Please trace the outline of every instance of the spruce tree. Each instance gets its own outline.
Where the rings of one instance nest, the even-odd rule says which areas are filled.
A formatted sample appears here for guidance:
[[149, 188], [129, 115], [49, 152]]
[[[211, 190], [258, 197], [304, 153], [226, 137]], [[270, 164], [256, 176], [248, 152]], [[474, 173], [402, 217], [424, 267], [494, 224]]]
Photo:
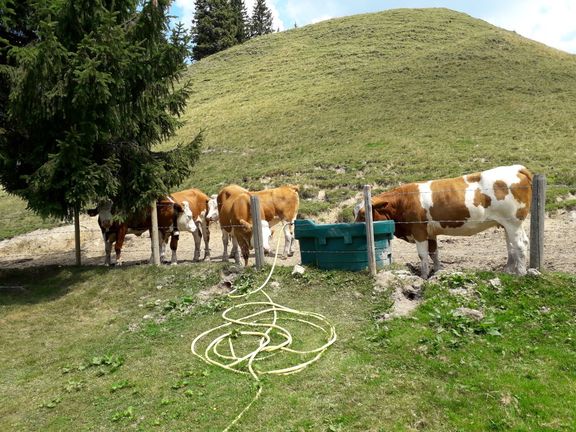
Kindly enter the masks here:
[[192, 27], [193, 57], [195, 60], [199, 60], [207, 56], [228, 48], [236, 44], [236, 31], [235, 16], [231, 5], [228, 0], [196, 0], [195, 4], [196, 8]]
[[6, 130], [10, 125], [7, 120], [8, 101], [11, 85], [15, 71], [15, 64], [10, 55], [11, 47], [22, 47], [27, 45], [38, 38], [36, 32], [38, 23], [33, 9], [30, 4], [31, 0], [0, 0], [0, 131]]
[[151, 201], [166, 193], [185, 179], [198, 156], [200, 137], [166, 152], [154, 152], [153, 147], [173, 135], [181, 123], [178, 117], [184, 110], [190, 87], [179, 82], [186, 67], [185, 60], [189, 54], [190, 37], [180, 24], [169, 34], [168, 0], [154, 0], [142, 3], [137, 0], [48, 0], [41, 2], [32, 2], [34, 15], [39, 17], [36, 41], [23, 47], [12, 47], [11, 52], [17, 69], [11, 86], [7, 122], [12, 128], [0, 132], [0, 182], [6, 190], [27, 200], [29, 207], [43, 215], [70, 219], [75, 210], [104, 198], [111, 198], [121, 213], [133, 212], [148, 206]]
[[266, 5], [265, 0], [257, 0], [254, 6], [253, 12], [251, 20], [251, 36], [253, 37], [271, 33], [273, 32], [272, 23], [272, 14], [270, 10]]
[[249, 39], [250, 34], [250, 30], [249, 19], [244, 2], [243, 0], [231, 0], [231, 5], [233, 13], [234, 19], [234, 23], [236, 31], [235, 34], [236, 43], [242, 43]]

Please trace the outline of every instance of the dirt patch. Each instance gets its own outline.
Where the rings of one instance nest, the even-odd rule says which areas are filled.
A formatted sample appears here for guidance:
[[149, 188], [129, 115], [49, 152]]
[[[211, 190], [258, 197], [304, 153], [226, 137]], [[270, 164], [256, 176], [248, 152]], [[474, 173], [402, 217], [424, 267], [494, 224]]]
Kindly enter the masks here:
[[[34, 266], [57, 265], [73, 265], [75, 261], [73, 225], [69, 225], [47, 230], [39, 230], [0, 242], [0, 268], [24, 268]], [[506, 261], [505, 235], [503, 229], [491, 229], [470, 237], [439, 237], [439, 257], [447, 271], [475, 270], [501, 271]], [[576, 254], [573, 249], [576, 242], [576, 220], [568, 212], [545, 218], [544, 268], [549, 271], [576, 272]], [[100, 231], [95, 218], [81, 216], [81, 249], [82, 263], [86, 265], [102, 265], [104, 261], [104, 247]], [[129, 235], [124, 246], [123, 253], [125, 265], [147, 264], [150, 256], [150, 240], [148, 234], [144, 234], [140, 237]], [[391, 241], [393, 262], [400, 265], [420, 266], [415, 246], [401, 240], [395, 239]], [[182, 232], [178, 250], [178, 263], [183, 264], [193, 264], [194, 245], [192, 235]], [[210, 228], [211, 236], [210, 242], [212, 261], [221, 262], [223, 250], [220, 227], [214, 223]], [[339, 211], [344, 205], [348, 205], [353, 202], [349, 200], [316, 219], [323, 222], [334, 222]], [[285, 260], [278, 259], [278, 265], [294, 266], [300, 262], [299, 243], [295, 242], [295, 255]], [[274, 235], [272, 244], [275, 249], [278, 238], [282, 249], [284, 243], [282, 232], [279, 226]], [[266, 261], [271, 264], [273, 257], [266, 257]], [[526, 227], [527, 233], [529, 229], [528, 223]], [[252, 255], [250, 263], [254, 263]]]

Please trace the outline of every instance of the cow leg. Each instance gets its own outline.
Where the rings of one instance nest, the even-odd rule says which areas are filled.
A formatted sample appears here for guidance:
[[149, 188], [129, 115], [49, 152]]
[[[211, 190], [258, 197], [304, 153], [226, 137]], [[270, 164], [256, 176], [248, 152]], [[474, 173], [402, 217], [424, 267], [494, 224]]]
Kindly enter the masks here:
[[116, 265], [122, 265], [123, 261], [122, 263], [121, 253], [123, 245], [127, 232], [127, 225], [123, 223], [122, 223], [118, 229], [115, 245], [114, 247], [116, 256]]
[[112, 265], [111, 261], [111, 257], [112, 243], [106, 240], [105, 243], [105, 265], [110, 266]]
[[428, 253], [429, 255], [428, 246], [428, 239], [423, 241], [415, 241], [416, 245], [418, 254], [421, 262], [421, 276], [423, 279], [427, 279], [429, 274]]
[[442, 267], [439, 257], [438, 247], [436, 238], [433, 238], [428, 240], [428, 252], [430, 257], [433, 261], [433, 272], [438, 272]]
[[[248, 265], [249, 254], [250, 248], [250, 244], [244, 238], [241, 242], [237, 242], [237, 243], [240, 247], [241, 252], [244, 260], [244, 266], [247, 267]], [[237, 259], [236, 263], [239, 264], [239, 259], [238, 252], [236, 255], [238, 259]], [[233, 238], [233, 242], [235, 240], [234, 236]]]
[[177, 250], [179, 238], [179, 234], [172, 234], [170, 240], [170, 247], [172, 252], [171, 259], [171, 265], [177, 265]]
[[202, 217], [201, 223], [201, 227], [203, 235], [205, 248], [203, 260], [210, 261], [210, 245], [209, 247], [210, 235], [209, 225], [208, 223], [204, 217]]
[[[238, 242], [235, 236], [231, 235], [233, 245], [231, 251], [231, 255], [233, 255], [236, 264], [240, 264], [240, 250]], [[247, 257], [246, 259], [246, 266], [247, 264]], [[249, 247], [248, 245], [248, 249], [249, 251]]]
[[528, 238], [521, 224], [516, 224], [508, 222], [509, 223], [503, 224], [506, 235], [506, 241], [508, 253], [508, 257], [506, 265], [504, 269], [505, 272], [514, 273], [520, 275], [526, 274], [526, 262], [528, 242]]
[[194, 243], [194, 252], [193, 261], [197, 263], [200, 259], [200, 252], [202, 236], [200, 229], [196, 229], [193, 233]]
[[224, 262], [228, 262], [229, 255], [228, 254], [228, 248], [229, 238], [230, 238], [229, 234], [226, 230], [222, 229], [222, 236], [223, 248], [222, 261]]
[[289, 223], [285, 224], [283, 228], [285, 237], [285, 243], [284, 254], [282, 258], [285, 259], [294, 255], [293, 249], [293, 245], [294, 237], [292, 230], [293, 230], [293, 220], [292, 223]]
[[[160, 234], [159, 232], [159, 249], [160, 261], [161, 265], [164, 261], [165, 251], [165, 242], [166, 244], [164, 237], [161, 232]], [[154, 249], [154, 245], [152, 235], [150, 235], [151, 249], [151, 254], [149, 260], [149, 264], [154, 264], [154, 255], [153, 251]]]

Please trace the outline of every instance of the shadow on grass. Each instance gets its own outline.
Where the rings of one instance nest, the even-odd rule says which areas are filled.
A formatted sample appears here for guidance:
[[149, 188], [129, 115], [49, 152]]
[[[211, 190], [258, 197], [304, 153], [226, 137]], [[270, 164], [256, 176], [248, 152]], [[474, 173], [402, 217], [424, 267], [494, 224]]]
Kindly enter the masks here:
[[0, 269], [0, 305], [25, 304], [33, 304], [52, 301], [65, 295], [75, 286], [97, 275], [107, 272], [109, 268], [92, 266], [62, 266], [50, 265], [52, 266], [32, 267], [21, 269]]

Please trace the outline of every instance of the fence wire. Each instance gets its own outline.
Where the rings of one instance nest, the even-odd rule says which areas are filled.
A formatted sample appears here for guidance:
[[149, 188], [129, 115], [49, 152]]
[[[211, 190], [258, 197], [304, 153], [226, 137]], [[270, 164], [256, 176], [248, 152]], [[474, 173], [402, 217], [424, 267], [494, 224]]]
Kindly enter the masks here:
[[[75, 259], [74, 240], [74, 231], [71, 225], [49, 229], [44, 229], [18, 236], [12, 239], [0, 241], [0, 267], [4, 268], [17, 267], [23, 263], [73, 264]], [[466, 258], [466, 262], [472, 263], [475, 258], [481, 263], [492, 263], [506, 258], [506, 247], [504, 230], [493, 228], [489, 230], [499, 231], [498, 235], [491, 234], [483, 237], [484, 232], [470, 237], [442, 237], [438, 239], [440, 260], [444, 263], [457, 262]], [[575, 243], [576, 221], [564, 220], [548, 225], [553, 219], [548, 218], [545, 230], [545, 250], [544, 267], [570, 272], [576, 271], [576, 255], [572, 250]], [[98, 227], [97, 217], [83, 219], [81, 225], [81, 251], [83, 262], [99, 264], [104, 262], [104, 245], [101, 231]], [[140, 238], [128, 234], [122, 253], [126, 261], [147, 261], [151, 253], [149, 234], [143, 234]], [[399, 263], [419, 263], [415, 246], [398, 240], [393, 240], [391, 249], [393, 261]], [[180, 230], [178, 258], [183, 261], [190, 261], [194, 250], [192, 235]], [[210, 223], [210, 239], [211, 256], [217, 261], [221, 256], [222, 246], [219, 223]], [[351, 254], [350, 250], [323, 250], [306, 248], [300, 251], [299, 243], [295, 241], [295, 253]], [[547, 191], [575, 191], [576, 187], [567, 185], [547, 185]], [[469, 222], [479, 223], [483, 220], [469, 220], [446, 219], [434, 222], [442, 224], [451, 224]], [[9, 225], [20, 219], [17, 215], [0, 217], [0, 226]], [[465, 258], [460, 248], [456, 254], [452, 252], [453, 244], [459, 242], [465, 244], [468, 249]], [[419, 224], [424, 223], [417, 221], [395, 221], [396, 224]], [[158, 229], [169, 231], [173, 229], [173, 225], [162, 225]], [[204, 255], [204, 238], [201, 242], [200, 257]], [[171, 253], [168, 244], [164, 255], [169, 258]], [[308, 228], [299, 226], [298, 231], [305, 234]], [[461, 192], [473, 192], [479, 189], [467, 188]], [[282, 230], [276, 227], [276, 235], [282, 235]], [[227, 228], [236, 227], [241, 229], [242, 225], [228, 225]], [[173, 205], [170, 203], [160, 203], [159, 207]], [[430, 191], [430, 193], [442, 193], [447, 191]], [[480, 190], [494, 192], [494, 188]], [[387, 253], [383, 248], [376, 253]], [[529, 233], [527, 223], [524, 229]], [[516, 220], [512, 218], [503, 220]], [[230, 252], [231, 241], [228, 248]]]

